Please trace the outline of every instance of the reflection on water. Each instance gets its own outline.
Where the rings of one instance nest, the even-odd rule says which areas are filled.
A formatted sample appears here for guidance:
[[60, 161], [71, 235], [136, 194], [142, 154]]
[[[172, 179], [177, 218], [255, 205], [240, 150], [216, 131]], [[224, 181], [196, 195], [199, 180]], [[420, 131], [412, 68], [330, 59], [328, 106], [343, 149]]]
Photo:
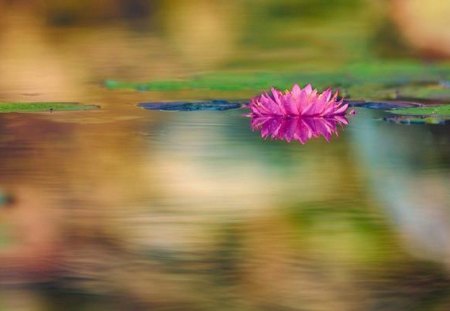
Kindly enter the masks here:
[[[355, 148], [359, 155], [360, 160], [365, 164], [371, 189], [378, 199], [383, 202], [383, 206], [402, 235], [417, 256], [442, 262], [449, 266], [450, 243], [449, 236], [450, 225], [449, 221], [450, 217], [449, 210], [450, 194], [448, 190], [450, 179], [448, 172], [448, 160], [449, 148], [448, 125], [423, 127], [408, 127], [392, 124], [382, 127], [369, 123], [362, 130], [355, 132]], [[354, 120], [361, 125], [362, 120]]]
[[[345, 62], [364, 49], [368, 9], [354, 1], [336, 1], [343, 9], [335, 12], [332, 5], [323, 12], [333, 23], [313, 23], [323, 1], [316, 1], [308, 16], [291, 14], [305, 3], [286, 0], [288, 10], [277, 2], [267, 1], [251, 10], [232, 0], [228, 5], [202, 1], [152, 2], [155, 6], [145, 6], [137, 19], [130, 7], [146, 1], [81, 2], [71, 9], [67, 0], [41, 9], [42, 15], [33, 13], [31, 2], [20, 5], [0, 0], [2, 27], [0, 31], [0, 100], [64, 100], [99, 104], [103, 109], [90, 111], [0, 115], [0, 310], [346, 310], [446, 310], [450, 309], [449, 246], [449, 146], [448, 126], [408, 126], [378, 121], [377, 112], [361, 109], [335, 140], [311, 139], [304, 146], [277, 141], [263, 141], [240, 110], [212, 111], [147, 111], [135, 107], [137, 103], [225, 98], [229, 100], [247, 98], [255, 94], [204, 91], [148, 92], [108, 91], [97, 86], [106, 78], [141, 81], [179, 77], [229, 66], [264, 69], [304, 61], [303, 67], [320, 60]], [[301, 132], [294, 122], [259, 123], [255, 118], [252, 123], [276, 138], [307, 139], [320, 134], [328, 138], [344, 120], [321, 122], [301, 121]], [[124, 7], [130, 9], [120, 24], [114, 18]], [[340, 32], [350, 25], [358, 31]], [[195, 24], [198, 12], [207, 12]], [[342, 18], [345, 14], [355, 16], [353, 20]], [[311, 28], [298, 27], [313, 22]]]
[[333, 134], [338, 135], [338, 126], [348, 125], [348, 121], [345, 116], [321, 117], [296, 117], [268, 116], [264, 117], [252, 117], [251, 122], [251, 126], [253, 130], [261, 130], [261, 138], [271, 138], [277, 140], [283, 140], [289, 142], [294, 140], [299, 142], [302, 144], [306, 143], [308, 140], [319, 137], [324, 137], [326, 141], [330, 140]]
[[[5, 309], [50, 309], [53, 305], [77, 303], [78, 309], [114, 310], [149, 309], [217, 310], [217, 306], [238, 310], [256, 309], [355, 310], [408, 310], [414, 306], [445, 307], [448, 295], [446, 239], [448, 199], [446, 189], [449, 164], [446, 154], [445, 132], [435, 133], [432, 127], [403, 128], [375, 121], [361, 112], [338, 139], [329, 142], [314, 140], [303, 146], [262, 141], [248, 129], [248, 121], [240, 111], [208, 112], [146, 112], [130, 106], [129, 113], [141, 117], [111, 123], [63, 123], [64, 113], [21, 116], [1, 116], [1, 161], [2, 190], [14, 196], [14, 204], [1, 209], [0, 301]], [[363, 136], [374, 132], [373, 126], [379, 134], [389, 130], [389, 140], [368, 139]], [[424, 248], [435, 263], [409, 250]], [[383, 150], [411, 150], [394, 155], [382, 154]], [[89, 112], [76, 112], [73, 116], [82, 120]], [[431, 139], [408, 139], [412, 130], [416, 138], [435, 137]], [[113, 117], [112, 112], [102, 111], [103, 117]], [[388, 168], [396, 162], [401, 163], [396, 170]], [[401, 154], [414, 156], [407, 162]], [[420, 153], [426, 145], [427, 157]], [[28, 284], [39, 284], [30, 290]], [[371, 151], [362, 152], [360, 146]]]

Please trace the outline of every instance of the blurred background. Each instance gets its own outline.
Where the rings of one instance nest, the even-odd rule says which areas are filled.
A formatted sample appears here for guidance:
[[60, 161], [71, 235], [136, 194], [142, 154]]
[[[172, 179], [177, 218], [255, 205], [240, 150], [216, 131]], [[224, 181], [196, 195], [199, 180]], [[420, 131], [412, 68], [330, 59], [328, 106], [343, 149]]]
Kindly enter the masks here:
[[0, 5], [1, 26], [0, 31], [0, 63], [2, 96], [45, 92], [59, 99], [77, 98], [86, 92], [85, 82], [99, 82], [109, 78], [145, 81], [155, 79], [180, 78], [207, 71], [238, 70], [329, 69], [355, 62], [365, 62], [375, 59], [395, 59], [404, 58], [428, 61], [448, 59], [450, 52], [450, 42], [447, 19], [450, 7], [446, 1], [432, 0], [425, 4], [418, 0], [339, 0], [333, 1], [311, 0], [255, 1], [251, 0], [215, 1], [198, 0], [194, 1], [183, 0], [79, 1], [47, 1], [1, 0]]
[[[439, 69], [426, 84], [426, 95], [448, 103], [450, 44], [450, 1], [435, 0], [225, 0], [0, 0], [0, 102], [69, 101], [100, 104], [98, 111], [27, 114], [0, 114], [0, 311], [33, 310], [322, 310], [445, 311], [450, 309], [450, 149], [448, 125], [407, 125], [382, 122], [378, 111], [363, 110], [328, 144], [318, 139], [302, 145], [260, 140], [240, 110], [221, 112], [150, 112], [135, 108], [138, 102], [190, 99], [246, 99], [261, 91], [257, 85], [241, 90], [194, 89], [145, 91], [104, 88], [106, 80], [138, 82], [175, 80], [184, 81], [200, 75], [227, 75], [230, 83], [242, 75], [259, 77], [262, 73], [340, 73], [346, 69], [377, 68], [378, 64], [412, 64]], [[409, 81], [422, 73], [414, 70], [415, 77], [404, 75], [397, 81], [417, 98], [419, 85]], [[333, 85], [339, 85], [347, 77], [333, 74]], [[397, 67], [382, 75], [387, 82]]]

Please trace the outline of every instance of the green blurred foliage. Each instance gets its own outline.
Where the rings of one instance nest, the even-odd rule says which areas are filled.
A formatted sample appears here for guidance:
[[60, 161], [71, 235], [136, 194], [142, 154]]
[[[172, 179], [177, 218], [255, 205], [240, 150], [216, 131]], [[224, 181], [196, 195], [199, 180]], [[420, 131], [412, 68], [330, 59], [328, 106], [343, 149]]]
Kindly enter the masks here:
[[[406, 85], [413, 83], [423, 83], [436, 82], [450, 77], [450, 64], [436, 66], [432, 65], [426, 65], [416, 62], [370, 62], [368, 63], [358, 63], [343, 67], [338, 70], [328, 71], [311, 71], [269, 72], [220, 72], [200, 75], [184, 80], [177, 80], [155, 81], [141, 83], [137, 82], [123, 82], [112, 80], [105, 81], [105, 86], [109, 89], [131, 89], [141, 91], [174, 91], [194, 89], [220, 91], [239, 91], [246, 90], [258, 92], [273, 87], [284, 89], [290, 88], [295, 83], [302, 85], [310, 83], [319, 90], [329, 87], [338, 88], [344, 96], [355, 98], [391, 98], [397, 96], [397, 90], [407, 90]], [[419, 99], [423, 93], [421, 89], [412, 89], [408, 94]], [[438, 90], [440, 95], [450, 99], [449, 89], [443, 87]]]
[[27, 103], [23, 102], [8, 102], [4, 103], [0, 102], [0, 113], [23, 112], [37, 112], [60, 111], [69, 111], [92, 110], [100, 108], [94, 105], [81, 105], [77, 103], [51, 102], [31, 102]]
[[[12, 243], [12, 238], [9, 234], [9, 228], [8, 224], [6, 224], [0, 223], [0, 249], [9, 247]], [[1, 209], [1, 205], [0, 207]]]

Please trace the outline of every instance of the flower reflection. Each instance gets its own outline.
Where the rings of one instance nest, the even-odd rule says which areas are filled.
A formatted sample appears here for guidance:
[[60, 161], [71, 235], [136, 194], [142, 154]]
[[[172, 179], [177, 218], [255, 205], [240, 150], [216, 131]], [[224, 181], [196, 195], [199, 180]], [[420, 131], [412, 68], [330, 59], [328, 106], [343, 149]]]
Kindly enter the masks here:
[[348, 120], [345, 116], [321, 117], [293, 117], [271, 116], [257, 116], [251, 118], [251, 124], [252, 130], [260, 130], [262, 139], [270, 138], [276, 140], [284, 140], [288, 142], [295, 141], [305, 144], [308, 140], [322, 136], [328, 142], [334, 134], [338, 135], [338, 125], [344, 126], [348, 124]]

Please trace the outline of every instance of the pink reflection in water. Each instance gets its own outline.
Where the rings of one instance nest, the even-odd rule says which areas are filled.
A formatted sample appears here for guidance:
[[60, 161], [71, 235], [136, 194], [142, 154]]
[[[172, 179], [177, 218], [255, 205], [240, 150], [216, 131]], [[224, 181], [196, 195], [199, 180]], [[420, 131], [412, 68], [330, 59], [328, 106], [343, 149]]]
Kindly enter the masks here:
[[272, 116], [254, 116], [251, 120], [251, 124], [252, 130], [260, 130], [262, 139], [270, 138], [276, 140], [283, 140], [288, 142], [295, 141], [305, 144], [308, 140], [322, 136], [328, 141], [329, 141], [334, 134], [338, 135], [338, 125], [344, 126], [348, 124], [348, 119], [344, 116], [320, 117], [294, 117]]

